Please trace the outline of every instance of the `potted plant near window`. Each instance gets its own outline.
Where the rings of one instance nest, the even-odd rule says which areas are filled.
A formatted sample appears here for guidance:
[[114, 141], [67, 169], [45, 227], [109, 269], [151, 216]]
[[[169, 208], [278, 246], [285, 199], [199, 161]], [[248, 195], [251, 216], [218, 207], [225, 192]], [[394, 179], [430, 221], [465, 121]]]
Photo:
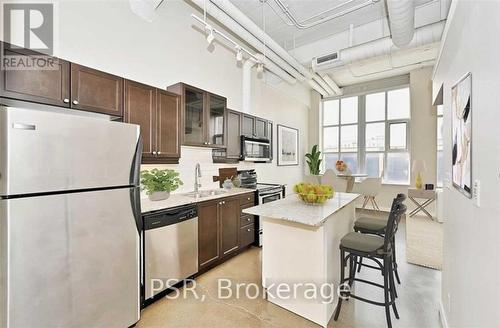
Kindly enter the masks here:
[[179, 173], [173, 170], [169, 170], [167, 169], [163, 170], [155, 169], [147, 170], [141, 171], [141, 180], [142, 190], [145, 190], [148, 197], [151, 201], [155, 201], [164, 200], [170, 197], [170, 192], [177, 190], [179, 186], [184, 184], [179, 177]]
[[306, 154], [305, 156], [307, 159], [306, 161], [308, 165], [311, 176], [316, 176], [319, 184], [321, 184], [320, 167], [322, 161], [321, 157], [321, 153], [318, 149], [318, 145], [314, 145], [312, 148], [311, 152]]

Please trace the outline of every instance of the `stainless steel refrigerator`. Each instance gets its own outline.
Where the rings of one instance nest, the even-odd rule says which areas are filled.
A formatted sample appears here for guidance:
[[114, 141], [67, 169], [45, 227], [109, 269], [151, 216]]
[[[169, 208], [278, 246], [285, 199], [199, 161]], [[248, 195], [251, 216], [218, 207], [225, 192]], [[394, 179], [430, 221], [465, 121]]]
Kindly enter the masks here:
[[139, 126], [111, 121], [102, 117], [79, 114], [66, 109], [45, 108], [37, 110], [0, 106], [0, 327], [13, 328], [39, 327], [44, 328], [67, 327], [128, 327], [138, 322], [140, 314], [139, 293], [140, 208], [139, 173], [141, 157]]

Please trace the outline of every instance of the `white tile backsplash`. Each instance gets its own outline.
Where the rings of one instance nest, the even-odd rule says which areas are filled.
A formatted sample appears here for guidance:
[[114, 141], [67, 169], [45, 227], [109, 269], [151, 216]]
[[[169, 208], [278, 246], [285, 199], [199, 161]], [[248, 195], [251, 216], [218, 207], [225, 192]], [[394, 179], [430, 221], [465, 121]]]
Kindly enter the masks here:
[[[245, 162], [241, 162], [238, 164], [227, 164], [213, 163], [212, 158], [212, 150], [209, 148], [182, 146], [181, 153], [182, 154], [178, 164], [167, 164], [163, 165], [159, 164], [144, 164], [141, 166], [141, 170], [149, 170], [154, 168], [163, 169], [171, 169], [180, 173], [180, 177], [184, 184], [174, 193], [183, 193], [191, 191], [194, 189], [194, 173], [196, 164], [200, 163], [202, 176], [199, 181], [202, 185], [201, 189], [211, 189], [220, 187], [218, 182], [213, 182], [213, 176], [218, 176], [219, 174], [218, 169], [226, 167], [236, 167], [239, 169], [253, 169], [260, 165], [264, 165], [276, 167], [276, 163], [261, 164], [257, 164]], [[142, 196], [147, 197], [144, 193]]]

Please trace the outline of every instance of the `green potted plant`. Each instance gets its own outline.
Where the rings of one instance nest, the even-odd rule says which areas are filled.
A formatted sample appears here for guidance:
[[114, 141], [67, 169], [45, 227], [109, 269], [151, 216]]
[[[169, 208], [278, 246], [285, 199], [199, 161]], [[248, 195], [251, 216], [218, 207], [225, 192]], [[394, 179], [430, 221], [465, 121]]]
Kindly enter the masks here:
[[141, 171], [141, 189], [146, 191], [146, 193], [151, 201], [157, 201], [166, 199], [170, 196], [170, 192], [175, 191], [179, 186], [184, 184], [179, 177], [179, 173], [173, 170], [169, 170], [167, 169], [163, 170], [155, 169], [147, 170]]
[[321, 183], [320, 174], [320, 166], [322, 161], [321, 157], [321, 153], [318, 149], [318, 145], [314, 145], [312, 148], [311, 152], [306, 154], [305, 156], [307, 159], [306, 161], [308, 165], [310, 173], [312, 176], [316, 176], [318, 180], [318, 183]]

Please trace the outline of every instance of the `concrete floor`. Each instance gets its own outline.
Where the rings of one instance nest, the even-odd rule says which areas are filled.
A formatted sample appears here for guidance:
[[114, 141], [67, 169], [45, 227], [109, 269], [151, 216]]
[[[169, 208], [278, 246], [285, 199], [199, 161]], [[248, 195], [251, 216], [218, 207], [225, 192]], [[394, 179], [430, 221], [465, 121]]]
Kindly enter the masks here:
[[[273, 304], [260, 297], [256, 299], [243, 298], [218, 299], [217, 294], [217, 280], [221, 278], [229, 279], [234, 283], [256, 283], [260, 289], [261, 273], [261, 249], [252, 248], [197, 278], [197, 285], [194, 291], [198, 294], [198, 300], [192, 292], [187, 292], [187, 298], [181, 297], [174, 299], [162, 299], [143, 310], [137, 328], [179, 327], [320, 327], [315, 324]], [[401, 320], [392, 319], [393, 327], [418, 328], [441, 328], [438, 311], [441, 286], [441, 272], [406, 263], [404, 247], [405, 243], [404, 221], [398, 232], [397, 244], [399, 271], [402, 283], [398, 288], [399, 297], [397, 304]], [[328, 327], [386, 327], [386, 322], [384, 308], [357, 301], [351, 300], [343, 303], [339, 321], [330, 321]], [[356, 294], [382, 301], [383, 291], [375, 287], [359, 284], [355, 288]], [[358, 277], [383, 283], [380, 273], [364, 267]]]

